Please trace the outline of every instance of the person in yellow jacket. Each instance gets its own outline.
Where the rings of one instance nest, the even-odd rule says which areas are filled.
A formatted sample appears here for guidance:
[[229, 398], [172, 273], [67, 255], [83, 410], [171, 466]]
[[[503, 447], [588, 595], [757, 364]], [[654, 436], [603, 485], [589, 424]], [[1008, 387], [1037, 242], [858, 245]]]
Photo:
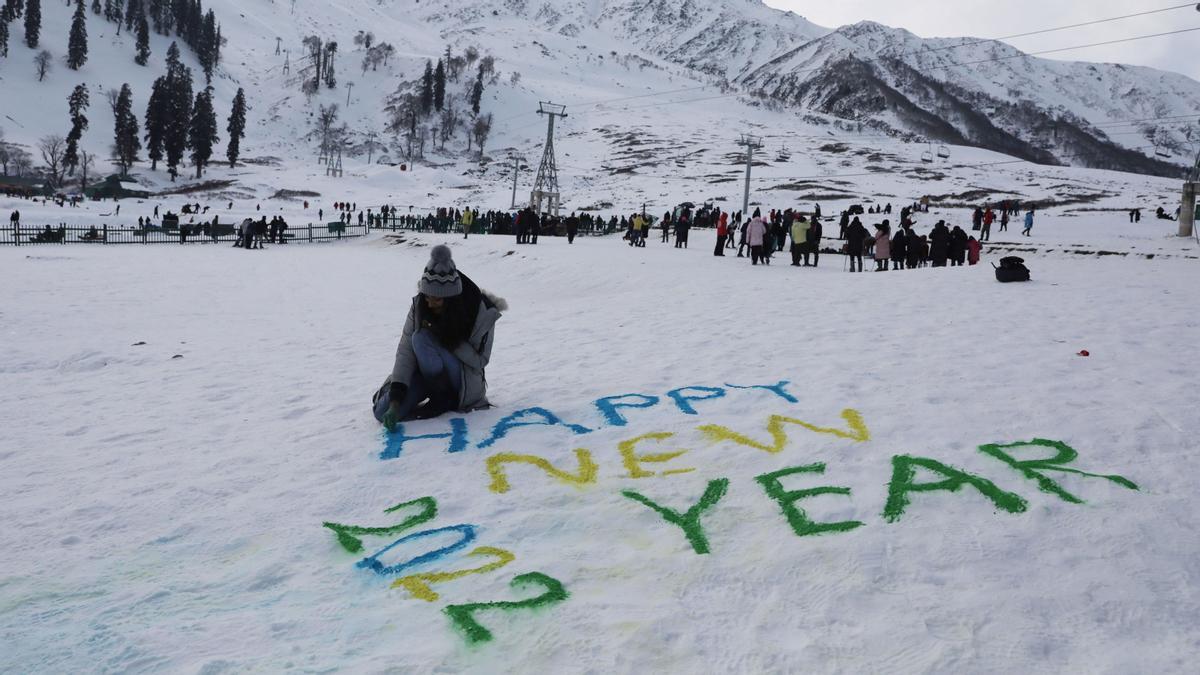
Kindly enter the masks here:
[[798, 214], [791, 227], [791, 235], [792, 241], [791, 248], [792, 266], [801, 266], [801, 257], [808, 245], [808, 233], [810, 225], [806, 217]]
[[463, 210], [461, 223], [464, 234], [464, 239], [468, 238], [470, 232], [473, 226], [475, 218], [475, 213], [469, 208]]
[[645, 247], [646, 229], [646, 223], [643, 217], [639, 213], [633, 217], [633, 228], [634, 240], [633, 245], [637, 247]]

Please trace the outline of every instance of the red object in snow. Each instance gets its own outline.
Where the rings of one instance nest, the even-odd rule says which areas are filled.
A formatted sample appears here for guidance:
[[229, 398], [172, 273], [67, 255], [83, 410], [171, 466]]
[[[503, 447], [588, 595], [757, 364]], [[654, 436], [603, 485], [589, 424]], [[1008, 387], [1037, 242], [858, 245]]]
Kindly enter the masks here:
[[1091, 353], [1087, 350], [1083, 350], [1078, 353], [1078, 355], [1084, 357], [1089, 357]]

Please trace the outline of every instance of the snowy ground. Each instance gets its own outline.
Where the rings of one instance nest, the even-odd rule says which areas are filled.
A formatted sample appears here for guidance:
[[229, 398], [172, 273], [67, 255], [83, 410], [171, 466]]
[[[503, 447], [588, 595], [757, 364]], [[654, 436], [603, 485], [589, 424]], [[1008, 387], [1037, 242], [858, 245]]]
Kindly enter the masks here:
[[[0, 538], [0, 672], [156, 671], [547, 672], [1188, 672], [1200, 652], [1200, 531], [1194, 519], [1200, 488], [1192, 347], [1200, 342], [1195, 245], [1168, 238], [1170, 227], [1146, 221], [1131, 235], [1119, 214], [1057, 215], [1036, 230], [1041, 244], [1080, 243], [1080, 235], [1124, 250], [1163, 249], [1171, 258], [1031, 255], [1034, 283], [1001, 287], [987, 267], [848, 276], [835, 256], [814, 270], [711, 257], [711, 234], [696, 235], [688, 252], [657, 244], [633, 251], [614, 237], [516, 247], [507, 236], [451, 240], [460, 269], [510, 301], [488, 377], [495, 409], [465, 417], [469, 443], [451, 455], [447, 440], [390, 441], [369, 415], [369, 394], [383, 380], [432, 235], [247, 251], [216, 247], [0, 247], [0, 469], [6, 525]], [[1080, 471], [1125, 476], [1138, 490], [1101, 478], [1044, 472], [1083, 503], [1073, 503], [977, 448], [1036, 439], [1059, 441], [1077, 450]], [[470, 524], [478, 538], [456, 552], [387, 577], [355, 565], [403, 536]], [[894, 456], [931, 458], [995, 483], [993, 499], [976, 490], [912, 492], [901, 514]], [[862, 522], [841, 532], [799, 537], [756, 476], [819, 463], [826, 468], [779, 479], [782, 489], [850, 488], [796, 502], [814, 522]], [[699, 518], [710, 553], [698, 554], [681, 529], [621, 492], [627, 489], [683, 513], [718, 479], [729, 479], [725, 495]], [[398, 534], [361, 536], [363, 551], [350, 554], [322, 522], [385, 528], [417, 512], [383, 510], [425, 496], [437, 499], [438, 517]], [[547, 574], [566, 591], [537, 609], [488, 609], [473, 615], [493, 639], [456, 627], [447, 606], [554, 595], [552, 585], [509, 586], [515, 576]], [[390, 586], [398, 578], [507, 562], [497, 570], [430, 585], [437, 598]], [[526, 463], [499, 464], [510, 489], [499, 493], [487, 461], [505, 453], [539, 456], [581, 482], [572, 485]], [[504, 418], [537, 406], [591, 432], [557, 426], [520, 426], [487, 443]], [[446, 532], [404, 543], [378, 557], [389, 566], [454, 543], [458, 535]], [[602, 413], [595, 400], [625, 394], [655, 406]], [[817, 426], [786, 425], [778, 453], [766, 428], [772, 414]], [[405, 426], [409, 436], [450, 432], [445, 418]], [[1028, 445], [1004, 450], [1021, 459], [1051, 457], [1055, 449]], [[596, 476], [581, 472], [577, 449], [589, 450]], [[912, 482], [933, 483], [946, 477], [917, 467]], [[774, 385], [785, 379], [784, 393], [726, 385]], [[664, 462], [645, 456], [687, 451]]]

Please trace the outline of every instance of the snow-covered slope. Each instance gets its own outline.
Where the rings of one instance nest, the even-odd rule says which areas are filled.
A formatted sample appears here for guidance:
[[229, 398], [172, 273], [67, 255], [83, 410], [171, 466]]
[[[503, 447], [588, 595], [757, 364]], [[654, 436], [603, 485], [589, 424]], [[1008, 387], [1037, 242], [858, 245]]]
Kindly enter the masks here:
[[[0, 247], [0, 288], [5, 347], [0, 353], [0, 671], [7, 673], [660, 673], [1193, 672], [1200, 601], [1200, 459], [1195, 450], [1194, 368], [1167, 346], [1196, 344], [1196, 260], [1061, 256], [1032, 261], [1035, 283], [1001, 287], [988, 266], [852, 275], [827, 256], [816, 270], [711, 256], [711, 233], [694, 233], [690, 251], [658, 243], [632, 250], [615, 237], [514, 247], [511, 238], [420, 235], [323, 246], [292, 245], [248, 253], [223, 246]], [[460, 269], [511, 302], [497, 329], [488, 378], [495, 409], [405, 425], [406, 443], [385, 435], [368, 412], [369, 396], [389, 369], [409, 297], [434, 244], [450, 240]], [[1120, 213], [1083, 221], [1059, 216], [1039, 220], [1037, 243], [1072, 231], [1111, 242], [1129, 231]], [[1021, 461], [1051, 458], [1065, 447], [1079, 455], [1064, 468], [1017, 468], [980, 450], [987, 444]], [[353, 553], [322, 522], [369, 528]], [[629, 493], [681, 514], [691, 511], [697, 539]], [[359, 562], [370, 556], [396, 568], [421, 555], [427, 562], [380, 574]], [[449, 453], [451, 420], [459, 418], [468, 445]], [[1136, 229], [1154, 246], [1163, 228], [1148, 220]], [[535, 407], [588, 431], [544, 424]], [[628, 404], [607, 415], [597, 401]]]
[[[1057, 62], [1025, 57], [972, 65], [953, 65], [1018, 53], [1010, 47], [990, 42], [963, 49], [943, 49], [962, 40], [922, 40], [904, 31], [866, 22], [832, 31], [753, 0], [576, 0], [555, 3], [518, 0], [344, 0], [332, 3], [244, 2], [209, 0], [227, 41], [214, 84], [222, 128], [235, 88], [246, 87], [252, 108], [244, 156], [265, 166], [316, 160], [312, 121], [318, 105], [339, 104], [350, 133], [348, 153], [365, 161], [368, 134], [375, 131], [383, 147], [371, 155], [403, 162], [407, 145], [393, 123], [405, 95], [412, 92], [427, 61], [471, 46], [496, 59], [497, 73], [485, 90], [482, 111], [495, 117], [487, 155], [502, 157], [510, 148], [535, 159], [545, 122], [534, 114], [540, 99], [566, 103], [572, 116], [560, 129], [594, 145], [577, 171], [594, 174], [627, 149], [608, 141], [625, 133], [670, 128], [676, 142], [705, 148], [726, 147], [735, 133], [746, 130], [817, 135], [849, 129], [983, 147], [1019, 158], [1175, 176], [1192, 151], [1177, 124], [1151, 122], [1105, 136], [1112, 121], [1183, 115], [1200, 106], [1200, 84], [1183, 76], [1141, 68]], [[91, 58], [80, 72], [71, 72], [59, 60], [45, 82], [37, 82], [16, 21], [8, 59], [0, 60], [0, 85], [7, 93], [1, 122], [10, 140], [31, 148], [40, 136], [67, 131], [66, 96], [77, 83], [89, 84], [94, 99], [84, 146], [104, 154], [110, 143], [112, 122], [101, 94], [128, 81], [134, 89], [136, 111], [144, 111], [151, 81], [160, 73], [168, 39], [153, 34], [150, 66], [133, 64], [133, 38], [88, 12]], [[300, 41], [311, 35], [339, 42], [338, 87], [307, 96], [299, 90], [308, 70]], [[62, 56], [71, 10], [61, 3], [44, 4], [43, 46]], [[462, 171], [471, 168], [464, 123], [444, 149], [426, 149], [426, 160]], [[362, 71], [363, 50], [351, 41], [358, 31], [370, 31], [397, 49], [388, 65]], [[448, 87], [460, 102], [472, 76], [467, 73]], [[161, 176], [136, 167], [139, 179], [149, 187], [161, 183]], [[1155, 147], [1172, 155], [1163, 162], [1154, 158]], [[711, 168], [684, 163], [697, 174]]]

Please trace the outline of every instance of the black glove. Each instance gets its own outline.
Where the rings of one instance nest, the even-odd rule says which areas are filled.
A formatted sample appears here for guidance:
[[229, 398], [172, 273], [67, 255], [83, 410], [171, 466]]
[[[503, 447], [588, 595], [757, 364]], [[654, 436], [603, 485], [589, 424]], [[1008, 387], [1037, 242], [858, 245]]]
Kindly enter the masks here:
[[397, 404], [401, 403], [406, 397], [408, 389], [408, 385], [398, 382], [390, 382], [389, 393], [390, 402]]

